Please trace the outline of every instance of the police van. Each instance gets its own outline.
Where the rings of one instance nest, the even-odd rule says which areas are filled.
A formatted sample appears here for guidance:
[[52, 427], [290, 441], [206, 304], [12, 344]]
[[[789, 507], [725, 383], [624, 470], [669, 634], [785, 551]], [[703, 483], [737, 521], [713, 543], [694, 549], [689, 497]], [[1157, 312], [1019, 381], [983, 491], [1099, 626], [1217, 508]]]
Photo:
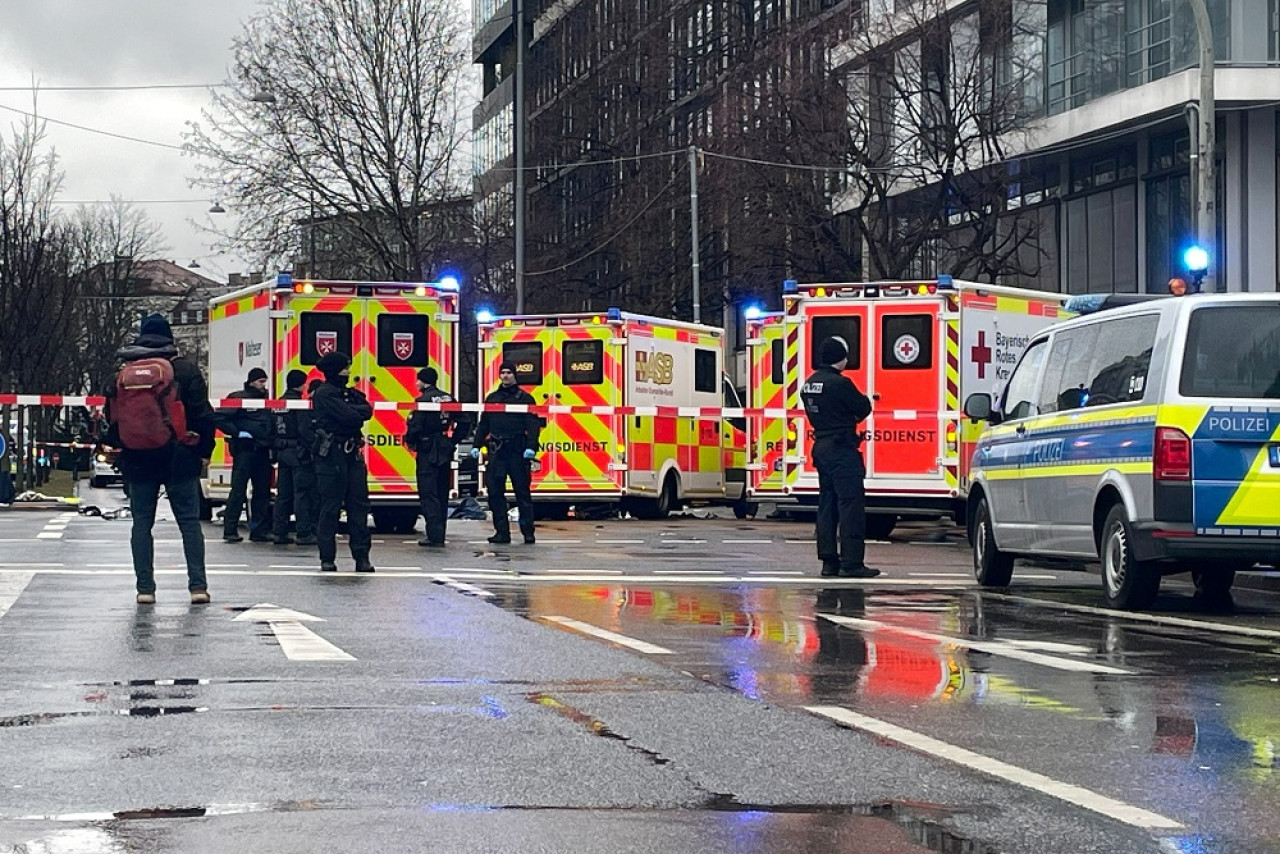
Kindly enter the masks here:
[[976, 579], [985, 586], [1007, 586], [1016, 557], [1041, 556], [1101, 561], [1104, 595], [1109, 606], [1139, 610], [1153, 605], [1163, 576], [1191, 571], [1199, 594], [1211, 599], [1228, 597], [1236, 571], [1280, 560], [1280, 293], [1164, 297], [1118, 296], [1079, 298], [1067, 306], [1082, 315], [1033, 336], [1009, 380], [995, 398], [983, 392], [966, 398], [965, 415], [989, 422], [973, 454], [967, 519]]

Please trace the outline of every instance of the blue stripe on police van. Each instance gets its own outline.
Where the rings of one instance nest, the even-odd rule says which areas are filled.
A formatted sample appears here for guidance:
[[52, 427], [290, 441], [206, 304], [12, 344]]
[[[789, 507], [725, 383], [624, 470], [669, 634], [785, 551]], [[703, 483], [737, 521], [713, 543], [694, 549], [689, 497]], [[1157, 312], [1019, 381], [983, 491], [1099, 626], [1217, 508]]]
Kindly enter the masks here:
[[1154, 417], [1100, 422], [1077, 423], [1028, 431], [1023, 435], [1012, 434], [980, 442], [974, 461], [986, 470], [1018, 466], [1037, 467], [1149, 461], [1154, 451]]

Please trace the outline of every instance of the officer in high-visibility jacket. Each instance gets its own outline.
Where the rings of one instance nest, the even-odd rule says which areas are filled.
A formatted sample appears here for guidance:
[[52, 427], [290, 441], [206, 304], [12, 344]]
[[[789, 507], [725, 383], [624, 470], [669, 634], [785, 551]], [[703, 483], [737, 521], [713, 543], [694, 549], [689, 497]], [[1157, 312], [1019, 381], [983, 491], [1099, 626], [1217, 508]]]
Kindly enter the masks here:
[[[495, 534], [489, 538], [489, 543], [506, 544], [512, 542], [505, 495], [506, 483], [509, 477], [519, 512], [519, 524], [525, 544], [535, 543], [533, 507], [531, 492], [531, 463], [537, 457], [540, 420], [538, 415], [514, 412], [486, 413], [482, 415], [477, 426], [472, 457], [478, 457], [480, 448], [487, 447], [489, 452], [486, 474], [486, 485]], [[504, 361], [499, 366], [500, 386], [485, 398], [485, 403], [513, 405], [535, 405], [534, 397], [518, 386], [514, 362]]]
[[819, 499], [816, 540], [818, 556], [822, 563], [821, 575], [863, 578], [877, 577], [881, 571], [865, 566], [865, 468], [860, 448], [862, 438], [857, 428], [872, 412], [871, 402], [842, 371], [848, 366], [848, 346], [840, 337], [830, 337], [821, 342], [819, 349], [820, 367], [804, 382], [801, 397], [813, 437], [813, 460], [819, 476]]

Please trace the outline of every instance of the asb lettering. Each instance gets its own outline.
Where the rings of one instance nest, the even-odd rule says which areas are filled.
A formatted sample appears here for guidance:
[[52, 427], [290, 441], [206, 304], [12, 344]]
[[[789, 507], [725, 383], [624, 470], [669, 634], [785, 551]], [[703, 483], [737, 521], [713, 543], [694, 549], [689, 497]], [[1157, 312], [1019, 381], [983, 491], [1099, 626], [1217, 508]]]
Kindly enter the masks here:
[[650, 352], [641, 350], [636, 352], [636, 382], [662, 385], [672, 384], [674, 371], [674, 359], [671, 354], [654, 351]]

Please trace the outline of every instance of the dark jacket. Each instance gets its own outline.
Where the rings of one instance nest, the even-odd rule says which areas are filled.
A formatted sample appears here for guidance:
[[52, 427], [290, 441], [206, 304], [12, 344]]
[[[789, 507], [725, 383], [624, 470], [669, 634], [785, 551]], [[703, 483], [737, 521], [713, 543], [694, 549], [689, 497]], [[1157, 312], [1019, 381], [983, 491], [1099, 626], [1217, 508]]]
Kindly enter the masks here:
[[[307, 409], [287, 409], [274, 414], [275, 432], [275, 446], [278, 461], [282, 464], [294, 467], [309, 464], [312, 460], [311, 454], [315, 441], [312, 411]], [[281, 397], [285, 400], [302, 400], [303, 396], [301, 389], [288, 389]]]
[[[232, 447], [240, 446], [239, 434], [242, 430], [252, 435], [252, 446], [256, 448], [270, 448], [274, 442], [274, 427], [272, 411], [264, 409], [218, 409], [217, 414], [217, 427], [227, 438]], [[269, 396], [265, 390], [260, 390], [246, 382], [243, 389], [227, 395], [231, 399], [255, 399], [266, 400]]]
[[815, 440], [832, 438], [845, 439], [852, 443], [861, 442], [856, 429], [858, 424], [867, 418], [872, 410], [871, 402], [846, 375], [829, 366], [819, 368], [805, 381], [801, 391], [802, 402]]
[[[123, 362], [132, 362], [148, 358], [167, 358], [171, 363], [180, 398], [184, 406], [188, 430], [199, 435], [199, 441], [193, 445], [181, 444], [175, 441], [165, 448], [150, 450], [136, 450], [122, 449], [117, 462], [126, 480], [145, 482], [168, 482], [200, 477], [203, 460], [210, 459], [214, 447], [215, 415], [209, 401], [206, 381], [193, 363], [178, 355], [172, 338], [145, 334], [117, 352], [117, 357]], [[111, 424], [105, 442], [114, 447], [121, 447], [117, 426]], [[106, 414], [109, 422], [115, 390], [114, 385], [107, 391]]]
[[[541, 423], [539, 416], [532, 414], [506, 412], [494, 413], [484, 412], [476, 428], [475, 447], [487, 447], [496, 451], [498, 445], [505, 446], [511, 444], [521, 449], [540, 450], [538, 441]], [[500, 386], [485, 398], [484, 403], [512, 405], [536, 405], [535, 398], [517, 385]]]
[[[419, 464], [442, 466], [453, 461], [455, 447], [462, 434], [453, 413], [417, 410], [410, 415], [404, 439], [404, 446], [417, 455]], [[416, 400], [420, 403], [443, 403], [454, 401], [451, 395], [431, 385]]]
[[361, 437], [364, 423], [372, 417], [372, 408], [364, 394], [357, 389], [345, 386], [339, 386], [327, 381], [314, 392], [312, 400], [315, 428], [340, 439], [352, 439]]

